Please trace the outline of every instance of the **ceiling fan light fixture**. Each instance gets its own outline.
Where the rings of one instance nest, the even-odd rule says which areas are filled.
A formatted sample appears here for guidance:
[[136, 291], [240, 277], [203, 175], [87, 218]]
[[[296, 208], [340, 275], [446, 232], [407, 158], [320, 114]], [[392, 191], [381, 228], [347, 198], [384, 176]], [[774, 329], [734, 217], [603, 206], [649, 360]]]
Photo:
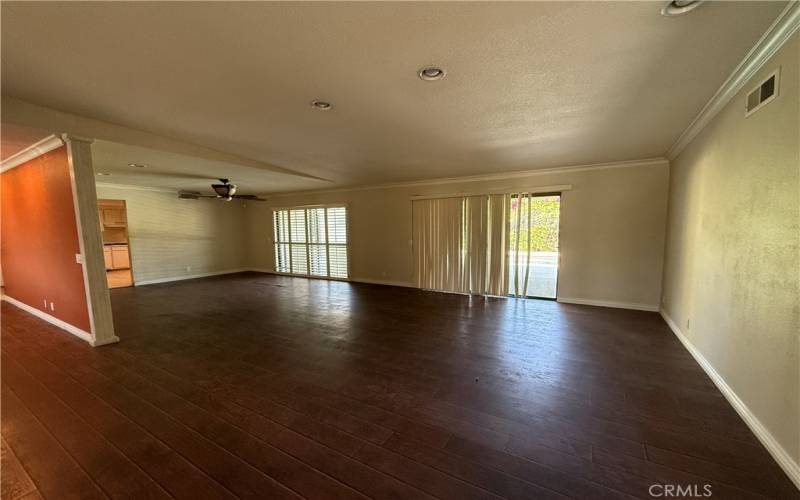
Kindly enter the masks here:
[[221, 184], [212, 184], [212, 188], [215, 192], [217, 196], [221, 198], [230, 199], [236, 192], [237, 186], [229, 183], [229, 179], [220, 178]]
[[427, 66], [419, 69], [417, 73], [420, 79], [427, 81], [434, 81], [442, 79], [446, 74], [445, 70], [441, 68], [433, 66]]
[[219, 184], [210, 185], [216, 194], [205, 194], [195, 191], [178, 190], [178, 197], [181, 199], [187, 199], [196, 200], [202, 198], [208, 198], [230, 202], [234, 200], [249, 201], [267, 201], [256, 195], [239, 195], [235, 194], [237, 190], [237, 185], [231, 184], [229, 179], [221, 178]]
[[333, 105], [329, 102], [317, 99], [316, 99], [312, 101], [311, 100], [310, 106], [314, 109], [322, 111], [327, 111], [331, 109], [332, 109]]
[[703, 2], [703, 0], [671, 0], [661, 9], [661, 14], [668, 17], [671, 17], [685, 14], [699, 7]]

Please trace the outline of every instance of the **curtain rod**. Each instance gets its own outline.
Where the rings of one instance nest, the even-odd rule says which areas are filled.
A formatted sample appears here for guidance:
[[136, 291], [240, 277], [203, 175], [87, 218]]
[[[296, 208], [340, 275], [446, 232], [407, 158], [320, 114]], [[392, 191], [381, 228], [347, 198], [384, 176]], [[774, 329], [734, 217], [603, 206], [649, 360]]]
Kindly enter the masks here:
[[540, 193], [556, 193], [571, 190], [573, 186], [570, 184], [541, 186], [523, 188], [519, 187], [512, 188], [510, 187], [486, 190], [479, 192], [468, 192], [444, 194], [418, 195], [414, 195], [409, 198], [412, 200], [438, 199], [488, 195], [495, 194], [506, 194], [529, 193], [535, 194]]

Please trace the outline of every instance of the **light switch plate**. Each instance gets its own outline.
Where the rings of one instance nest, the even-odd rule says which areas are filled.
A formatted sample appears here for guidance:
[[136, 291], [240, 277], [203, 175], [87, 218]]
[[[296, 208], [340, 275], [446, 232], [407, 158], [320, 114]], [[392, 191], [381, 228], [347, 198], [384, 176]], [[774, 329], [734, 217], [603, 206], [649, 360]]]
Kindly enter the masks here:
[[81, 264], [83, 263], [83, 258], [82, 254], [78, 253], [76, 254], [75, 255], [75, 259], [76, 263]]

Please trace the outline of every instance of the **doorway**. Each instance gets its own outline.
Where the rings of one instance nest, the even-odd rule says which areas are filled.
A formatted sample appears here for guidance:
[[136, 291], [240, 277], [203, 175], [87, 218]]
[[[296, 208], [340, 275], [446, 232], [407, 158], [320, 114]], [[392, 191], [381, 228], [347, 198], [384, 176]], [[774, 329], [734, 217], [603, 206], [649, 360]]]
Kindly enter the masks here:
[[128, 287], [133, 285], [132, 269], [129, 240], [126, 204], [125, 200], [98, 199], [98, 209], [102, 233], [104, 257], [107, 280], [109, 288], [115, 288]]
[[558, 278], [559, 252], [560, 193], [544, 193], [540, 194], [528, 194], [512, 195], [509, 213], [509, 241], [510, 245], [508, 270], [509, 296], [546, 299], [556, 300]]

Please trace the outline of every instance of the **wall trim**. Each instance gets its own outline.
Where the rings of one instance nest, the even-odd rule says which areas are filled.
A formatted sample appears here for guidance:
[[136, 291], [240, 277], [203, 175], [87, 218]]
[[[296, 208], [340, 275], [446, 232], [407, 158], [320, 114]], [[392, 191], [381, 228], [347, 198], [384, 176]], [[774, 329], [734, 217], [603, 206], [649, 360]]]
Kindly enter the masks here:
[[578, 298], [566, 297], [557, 297], [556, 302], [563, 303], [595, 306], [615, 308], [655, 312], [659, 312], [659, 306], [651, 304], [631, 303]]
[[301, 191], [293, 191], [274, 193], [265, 193], [261, 195], [273, 198], [343, 192], [361, 191], [366, 190], [438, 185], [471, 182], [514, 179], [526, 177], [559, 173], [577, 172], [618, 168], [664, 166], [670, 164], [666, 158], [660, 157], [645, 159], [600, 163], [553, 167], [492, 174], [486, 174], [467, 176], [392, 183]]
[[571, 190], [574, 187], [570, 184], [563, 184], [559, 185], [539, 186], [519, 186], [490, 189], [486, 189], [479, 192], [467, 192], [438, 194], [418, 195], [414, 195], [409, 198], [412, 200], [424, 200], [450, 198], [477, 196], [483, 196], [495, 194], [519, 194], [523, 193], [534, 194], [560, 193]]
[[666, 153], [666, 158], [673, 161], [683, 150], [722, 109], [729, 103], [748, 82], [800, 27], [800, 2], [791, 1], [773, 23], [756, 43], [689, 125], [681, 134]]
[[186, 275], [166, 277], [142, 280], [134, 280], [134, 286], [141, 286], [187, 280], [220, 275], [239, 273], [252, 270], [248, 268], [237, 268], [233, 269]]
[[53, 150], [65, 144], [61, 138], [55, 135], [51, 135], [31, 145], [9, 157], [0, 163], [0, 173], [7, 171], [35, 158]]
[[94, 337], [92, 334], [36, 308], [7, 295], [3, 294], [0, 299], [9, 303], [21, 309], [26, 312], [39, 318], [93, 345]]
[[715, 370], [713, 366], [683, 333], [665, 310], [661, 308], [660, 313], [666, 323], [675, 335], [709, 377], [751, 430], [797, 487], [800, 489], [800, 466], [779, 443], [726, 382], [722, 376]]

